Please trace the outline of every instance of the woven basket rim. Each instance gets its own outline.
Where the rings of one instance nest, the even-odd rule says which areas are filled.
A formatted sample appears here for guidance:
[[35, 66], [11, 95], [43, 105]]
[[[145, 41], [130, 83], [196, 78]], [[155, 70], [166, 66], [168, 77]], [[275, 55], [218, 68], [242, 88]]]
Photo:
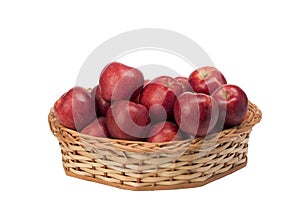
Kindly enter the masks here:
[[110, 138], [105, 138], [87, 135], [66, 127], [60, 124], [56, 119], [53, 111], [53, 107], [51, 108], [48, 116], [48, 120], [50, 127], [51, 131], [55, 137], [59, 137], [54, 129], [53, 131], [53, 126], [58, 127], [62, 130], [64, 130], [75, 137], [81, 138], [94, 139], [95, 141], [106, 142], [110, 142], [118, 145], [119, 148], [126, 147], [122, 150], [128, 150], [128, 146], [134, 146], [134, 148], [131, 148], [132, 152], [142, 152], [137, 146], [147, 146], [147, 150], [144, 151], [147, 152], [158, 149], [165, 146], [170, 145], [181, 146], [179, 145], [190, 144], [189, 149], [194, 149], [195, 145], [197, 149], [197, 147], [205, 141], [217, 138], [219, 141], [223, 139], [226, 140], [231, 139], [237, 137], [240, 132], [243, 132], [244, 129], [250, 129], [255, 125], [260, 122], [262, 117], [262, 113], [260, 109], [253, 103], [249, 101], [247, 116], [241, 124], [228, 129], [224, 129], [223, 131], [207, 135], [208, 136], [196, 138], [176, 141], [156, 143], [152, 143], [145, 141], [137, 141], [125, 140]]

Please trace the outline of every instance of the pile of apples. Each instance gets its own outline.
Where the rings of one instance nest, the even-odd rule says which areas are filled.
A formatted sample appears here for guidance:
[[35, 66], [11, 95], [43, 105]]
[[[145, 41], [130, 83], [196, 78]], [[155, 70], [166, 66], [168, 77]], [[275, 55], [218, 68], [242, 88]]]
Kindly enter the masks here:
[[214, 67], [207, 66], [199, 68], [191, 73], [189, 77], [177, 77], [161, 76], [151, 80], [144, 80], [144, 76], [140, 70], [117, 62], [112, 62], [105, 67], [102, 71], [99, 78], [99, 84], [90, 91], [85, 88], [77, 86], [71, 89], [60, 97], [54, 104], [54, 113], [59, 123], [64, 126], [82, 133], [98, 137], [103, 137], [126, 140], [154, 142], [167, 142], [175, 140], [181, 140], [198, 137], [203, 137], [208, 134], [218, 132], [224, 129], [239, 125], [243, 120], [246, 114], [248, 107], [248, 99], [244, 91], [238, 86], [228, 84], [224, 76], [219, 70]]

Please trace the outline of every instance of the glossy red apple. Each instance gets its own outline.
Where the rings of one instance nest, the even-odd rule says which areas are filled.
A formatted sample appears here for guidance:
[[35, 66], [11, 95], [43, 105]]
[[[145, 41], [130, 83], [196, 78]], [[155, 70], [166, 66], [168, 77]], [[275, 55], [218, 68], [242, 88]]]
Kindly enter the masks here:
[[113, 103], [108, 110], [106, 115], [107, 121], [107, 126], [109, 131], [112, 138], [127, 140], [144, 140], [148, 135], [150, 127], [150, 122], [151, 122], [147, 108], [143, 105], [134, 103], [126, 100], [121, 100], [123, 101], [118, 101]]
[[156, 143], [173, 141], [180, 140], [184, 139], [183, 138], [181, 135], [180, 131], [175, 123], [169, 121], [165, 121], [163, 122], [159, 122], [151, 126], [151, 128], [149, 134], [150, 137], [148, 138], [147, 139], [148, 142]]
[[140, 101], [140, 103], [147, 107], [149, 110], [152, 122], [153, 121], [163, 121], [167, 119], [172, 119], [173, 115], [173, 109], [174, 103], [178, 95], [182, 93], [182, 88], [180, 84], [173, 78], [168, 76], [161, 76], [154, 79], [146, 85], [141, 94]]
[[98, 85], [94, 87], [91, 93], [91, 96], [94, 101], [95, 105], [96, 112], [98, 117], [102, 116], [106, 116], [106, 113], [110, 105], [110, 102], [108, 102], [103, 99], [101, 90], [99, 86], [100, 85]]
[[100, 137], [108, 137], [110, 136], [109, 132], [107, 128], [106, 122], [106, 118], [104, 117], [99, 117], [89, 124], [84, 128], [82, 129], [81, 133], [93, 136]]
[[193, 92], [193, 88], [191, 86], [187, 77], [175, 77], [175, 81], [176, 80], [181, 84], [183, 92], [184, 92], [188, 91]]
[[208, 94], [209, 95], [211, 94], [220, 86], [227, 83], [225, 78], [223, 74], [216, 68], [214, 67], [207, 66], [198, 69], [192, 72], [189, 77], [189, 82], [195, 92], [200, 93]]
[[102, 98], [109, 102], [112, 101], [125, 100], [134, 99], [138, 95], [140, 91], [143, 87], [144, 82], [144, 78], [142, 72], [135, 68], [130, 67], [118, 62], [114, 62], [107, 65], [103, 70], [100, 76], [99, 81], [100, 88], [102, 92]]
[[84, 88], [78, 86], [71, 89], [60, 97], [54, 104], [54, 113], [59, 123], [68, 128], [75, 130], [80, 130], [96, 118], [96, 115], [93, 102], [90, 94], [88, 90]]
[[220, 115], [218, 122], [218, 126], [223, 127], [222, 125], [224, 124], [224, 127], [227, 128], [240, 124], [243, 120], [247, 112], [248, 108], [248, 99], [246, 93], [239, 87], [235, 85], [231, 85], [227, 84], [221, 86], [217, 89], [215, 91], [212, 95], [219, 105]]
[[179, 96], [174, 105], [174, 114], [175, 120], [179, 127], [183, 132], [187, 133], [196, 137], [205, 136], [209, 132], [210, 132], [215, 125], [217, 121], [219, 113], [218, 106], [217, 102], [210, 96], [205, 94], [199, 93], [184, 92]]

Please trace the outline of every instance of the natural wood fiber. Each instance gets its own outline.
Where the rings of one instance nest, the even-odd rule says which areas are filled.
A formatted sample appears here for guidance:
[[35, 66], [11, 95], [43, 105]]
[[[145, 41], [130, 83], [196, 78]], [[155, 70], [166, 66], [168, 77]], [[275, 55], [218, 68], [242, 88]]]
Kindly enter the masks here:
[[246, 166], [249, 136], [253, 126], [261, 121], [262, 113], [255, 104], [249, 102], [249, 105], [246, 119], [238, 126], [224, 130], [220, 133], [212, 134], [204, 138], [200, 138], [163, 143], [154, 143], [130, 141], [95, 137], [86, 135], [64, 127], [58, 123], [51, 108], [48, 118], [51, 131], [58, 139], [61, 149], [63, 165], [65, 171], [67, 175], [124, 189], [135, 190], [151, 190], [174, 189], [196, 187], [204, 185], [229, 174]]

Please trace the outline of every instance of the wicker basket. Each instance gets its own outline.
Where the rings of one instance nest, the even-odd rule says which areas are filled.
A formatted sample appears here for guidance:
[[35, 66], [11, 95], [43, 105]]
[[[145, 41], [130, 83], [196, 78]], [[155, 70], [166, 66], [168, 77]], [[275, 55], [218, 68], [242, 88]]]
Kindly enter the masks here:
[[262, 114], [256, 105], [250, 103], [246, 119], [239, 126], [227, 129], [218, 134], [213, 134], [208, 137], [165, 143], [158, 143], [138, 142], [95, 137], [82, 134], [64, 127], [57, 122], [52, 109], [49, 114], [48, 119], [51, 131], [58, 139], [61, 149], [63, 165], [66, 175], [96, 182], [120, 188], [132, 190], [153, 190], [172, 189], [196, 187], [204, 185], [229, 174], [246, 166], [249, 135], [253, 126], [261, 120]]

